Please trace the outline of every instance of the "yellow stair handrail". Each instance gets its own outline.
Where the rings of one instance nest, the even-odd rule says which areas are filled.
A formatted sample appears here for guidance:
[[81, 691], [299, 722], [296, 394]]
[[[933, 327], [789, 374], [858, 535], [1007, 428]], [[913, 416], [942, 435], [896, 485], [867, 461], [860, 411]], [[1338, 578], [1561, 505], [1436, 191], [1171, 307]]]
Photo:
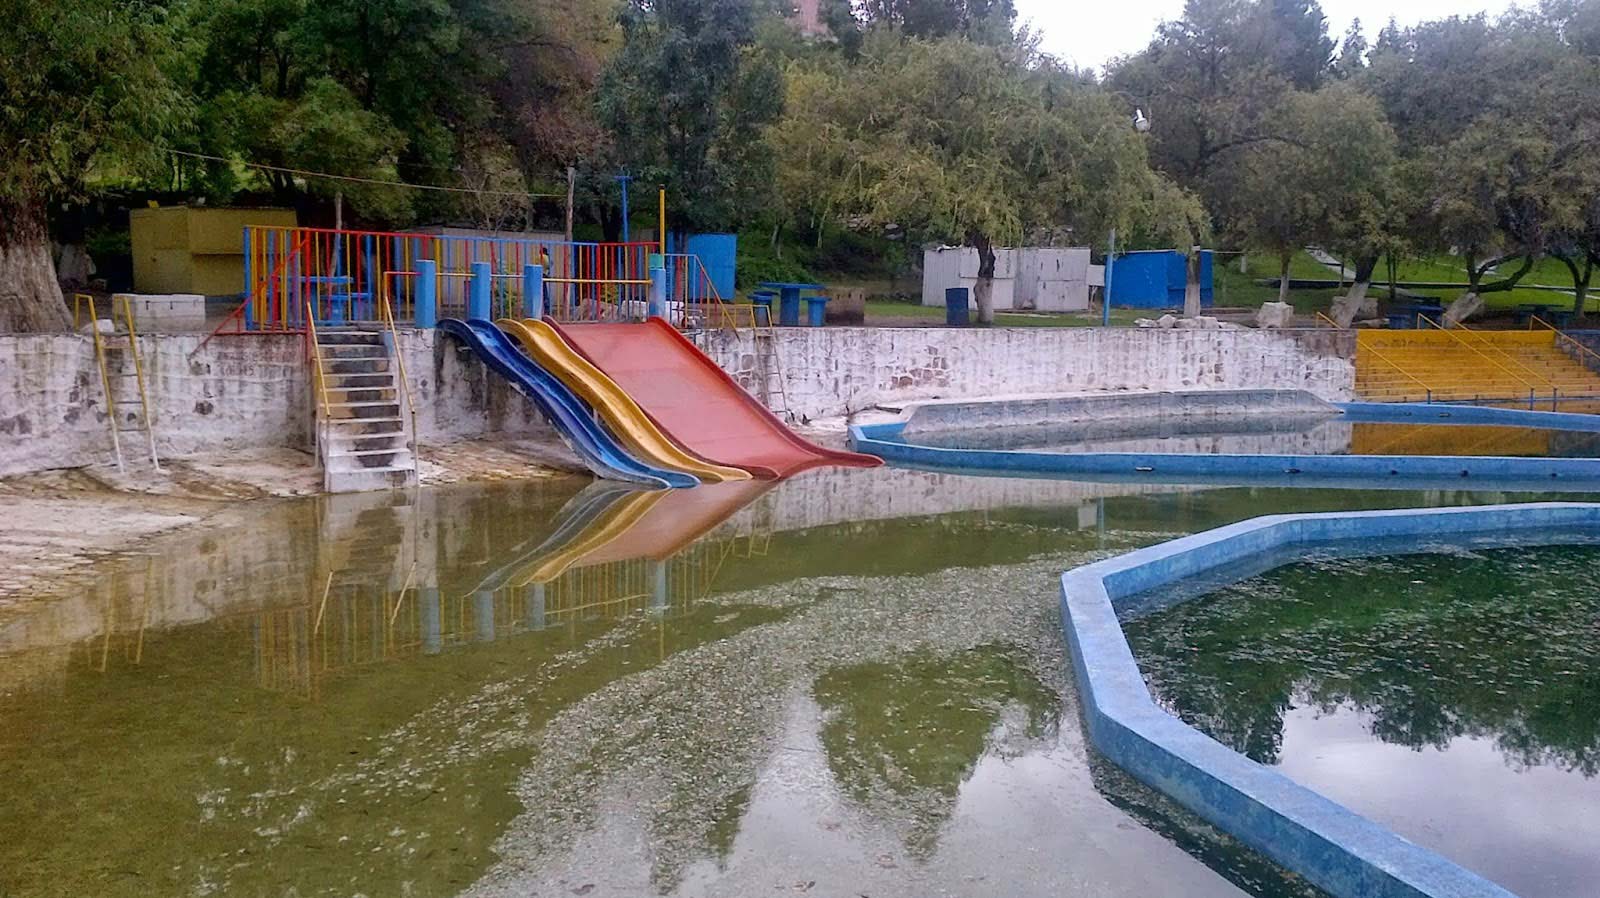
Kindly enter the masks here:
[[323, 361], [318, 340], [312, 301], [308, 298], [305, 303], [306, 317], [313, 368], [313, 381], [312, 386], [317, 410], [320, 414], [320, 422], [314, 422], [314, 439], [318, 450], [317, 455], [319, 464], [325, 464], [322, 455], [323, 427], [328, 426], [331, 419], [331, 406], [328, 398], [323, 367]]
[[410, 448], [414, 463], [417, 459], [417, 434], [416, 411], [409, 385], [409, 381], [392, 309], [387, 292], [381, 297], [382, 303], [381, 307], [391, 338], [392, 346], [402, 391], [406, 403], [410, 421]]
[[1320, 311], [1315, 312], [1315, 318], [1320, 321], [1325, 322], [1333, 329], [1345, 330], [1350, 328], [1340, 326], [1337, 322], [1327, 315]]
[[[1532, 392], [1536, 392], [1536, 386], [1498, 362], [1493, 358], [1462, 338], [1452, 330], [1445, 327], [1422, 314], [1418, 314], [1417, 318], [1451, 337], [1454, 340], [1480, 356], [1524, 386]], [[1536, 378], [1543, 381], [1554, 395], [1556, 389], [1554, 383], [1536, 374], [1529, 369], [1529, 373], [1533, 373]]]
[[1403, 367], [1387, 357], [1373, 346], [1358, 344], [1358, 353], [1364, 350], [1388, 365], [1408, 380], [1422, 387], [1425, 391], [1430, 402], [1435, 391], [1427, 384], [1414, 376]]
[[1530, 331], [1535, 323], [1542, 325], [1554, 333], [1558, 341], [1565, 341], [1578, 349], [1581, 353], [1594, 358], [1600, 364], [1600, 354], [1586, 346], [1579, 341], [1571, 337], [1553, 325], [1537, 316], [1530, 316]]

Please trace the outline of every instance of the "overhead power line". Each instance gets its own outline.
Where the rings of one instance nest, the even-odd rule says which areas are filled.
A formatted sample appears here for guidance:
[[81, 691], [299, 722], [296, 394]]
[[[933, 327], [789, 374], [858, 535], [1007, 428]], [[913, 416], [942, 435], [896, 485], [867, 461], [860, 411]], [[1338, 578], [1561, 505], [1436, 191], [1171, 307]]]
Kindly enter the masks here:
[[242, 160], [163, 147], [166, 152], [178, 156], [237, 165], [298, 176], [397, 188], [485, 196], [497, 196], [527, 199], [562, 199], [564, 194], [532, 193], [519, 191], [481, 190], [469, 188], [418, 184], [320, 172]]

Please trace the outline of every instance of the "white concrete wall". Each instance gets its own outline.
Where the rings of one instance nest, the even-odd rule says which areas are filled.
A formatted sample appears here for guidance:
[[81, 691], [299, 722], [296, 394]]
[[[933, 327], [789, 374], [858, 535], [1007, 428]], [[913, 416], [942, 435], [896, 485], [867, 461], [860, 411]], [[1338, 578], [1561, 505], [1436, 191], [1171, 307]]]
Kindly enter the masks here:
[[[304, 341], [298, 336], [219, 336], [200, 348], [202, 334], [142, 335], [140, 340], [159, 454], [174, 457], [233, 449], [309, 446], [310, 395]], [[83, 335], [0, 336], [0, 476], [28, 471], [105, 463], [112, 460], [106, 405], [91, 338]], [[401, 332], [407, 372], [417, 406], [419, 440], [437, 442], [495, 434], [534, 435], [551, 433], [542, 416], [504, 382], [434, 331]], [[118, 377], [112, 387], [124, 427], [137, 426], [137, 394], [131, 377]], [[138, 434], [124, 434], [124, 454], [138, 458], [143, 444]], [[112, 373], [133, 371], [130, 363], [112, 352]]]
[[[1347, 400], [1353, 392], [1353, 337], [1330, 331], [1189, 330], [1068, 328], [780, 328], [775, 337], [790, 410], [808, 419], [836, 417], [880, 405], [924, 399], [1125, 390], [1242, 389], [1305, 389], [1326, 400]], [[303, 341], [298, 337], [218, 337], [199, 350], [199, 334], [141, 336], [160, 453], [169, 456], [261, 447], [308, 447], [310, 400]], [[86, 335], [0, 336], [0, 474], [109, 462], [111, 455], [102, 393], [91, 340]], [[401, 342], [418, 413], [418, 437], [426, 444], [493, 435], [533, 436], [552, 433], [549, 426], [529, 403], [453, 341], [434, 332], [401, 332]], [[702, 340], [714, 359], [759, 397], [762, 388], [753, 334], [716, 332]], [[118, 391], [119, 412], [132, 415], [134, 394], [126, 378]]]
[[[1304, 389], [1327, 401], [1350, 400], [1354, 383], [1354, 337], [1332, 331], [1188, 330], [1105, 328], [779, 328], [775, 342], [783, 368], [789, 410], [808, 419], [835, 417], [874, 407], [924, 399], [1128, 390], [1243, 389]], [[755, 395], [762, 396], [756, 347], [750, 333], [717, 332], [702, 342], [712, 357]]]

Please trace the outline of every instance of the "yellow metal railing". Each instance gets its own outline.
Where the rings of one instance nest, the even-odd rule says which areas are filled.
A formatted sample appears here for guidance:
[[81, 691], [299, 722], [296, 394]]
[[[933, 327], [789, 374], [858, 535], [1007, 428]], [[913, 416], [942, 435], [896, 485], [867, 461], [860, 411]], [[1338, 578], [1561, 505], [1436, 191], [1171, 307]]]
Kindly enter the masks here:
[[1454, 329], [1439, 328], [1453, 335], [1455, 330], [1459, 330], [1473, 337], [1477, 343], [1490, 349], [1537, 379], [1544, 381], [1551, 390], [1553, 395], [1558, 391], [1554, 382], [1543, 376], [1492, 340], [1487, 333], [1472, 328], [1464, 323], [1458, 323]]
[[1358, 347], [1358, 354], [1363, 351], [1368, 353], [1393, 369], [1403, 377], [1424, 389], [1428, 402], [1432, 401], [1434, 390], [1427, 384], [1410, 373], [1402, 366], [1390, 359], [1371, 345], [1363, 345]]
[[[1492, 357], [1441, 324], [1419, 313], [1417, 318], [1451, 337], [1455, 341], [1478, 355], [1528, 389], [1532, 393], [1538, 392], [1536, 385], [1525, 379], [1497, 361]], [[1544, 383], [1554, 396], [1556, 392], [1555, 384], [1508, 356], [1508, 359]]]
[[327, 465], [323, 457], [324, 428], [331, 424], [331, 404], [328, 397], [321, 353], [311, 301], [307, 300], [306, 305], [309, 345], [312, 363], [312, 388], [316, 405], [318, 420], [314, 422], [314, 436], [319, 464]]
[[[126, 466], [120, 443], [121, 431], [106, 353], [106, 335], [100, 330], [96, 299], [90, 294], [75, 293], [73, 297], [74, 303], [73, 317], [75, 330], [81, 328], [83, 310], [87, 309], [98, 369], [100, 373], [114, 452], [119, 471], [125, 472]], [[146, 436], [148, 452], [153, 466], [157, 472], [161, 471], [153, 433], [153, 424], [132, 306], [131, 299], [123, 295], [120, 305], [125, 334], [116, 334], [119, 306], [117, 297], [112, 297], [110, 315], [113, 336], [124, 336], [128, 341], [128, 350], [133, 362], [135, 379], [140, 403], [141, 425]]]
[[1340, 325], [1330, 317], [1320, 311], [1317, 311], [1315, 317], [1319, 322], [1326, 322], [1329, 327], [1342, 330], [1349, 329]]
[[410, 422], [410, 450], [415, 464], [417, 451], [417, 438], [416, 411], [409, 385], [409, 381], [392, 309], [387, 296], [380, 299], [381, 304], [380, 308], [389, 331], [401, 392], [405, 400]]
[[1558, 343], [1563, 342], [1577, 349], [1579, 353], [1594, 359], [1596, 363], [1600, 363], [1600, 354], [1586, 346], [1579, 341], [1569, 336], [1553, 325], [1536, 316], [1530, 316], [1530, 330], [1534, 329], [1535, 324], [1541, 325], [1553, 332]]

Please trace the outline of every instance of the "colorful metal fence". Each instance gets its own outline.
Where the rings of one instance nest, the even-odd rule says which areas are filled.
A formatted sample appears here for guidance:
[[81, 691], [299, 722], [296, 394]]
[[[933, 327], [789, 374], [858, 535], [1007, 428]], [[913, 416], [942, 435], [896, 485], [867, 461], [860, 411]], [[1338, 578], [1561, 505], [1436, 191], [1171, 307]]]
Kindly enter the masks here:
[[545, 312], [558, 320], [612, 320], [647, 300], [651, 283], [649, 265], [657, 244], [644, 242], [616, 243], [547, 241], [534, 238], [252, 226], [245, 229], [245, 301], [218, 332], [302, 332], [308, 307], [320, 326], [379, 320], [382, 300], [387, 299], [401, 321], [413, 319], [420, 260], [434, 262], [438, 316], [465, 316], [476, 264], [487, 263], [493, 284], [491, 305], [496, 314], [521, 314], [524, 267], [543, 265]]

